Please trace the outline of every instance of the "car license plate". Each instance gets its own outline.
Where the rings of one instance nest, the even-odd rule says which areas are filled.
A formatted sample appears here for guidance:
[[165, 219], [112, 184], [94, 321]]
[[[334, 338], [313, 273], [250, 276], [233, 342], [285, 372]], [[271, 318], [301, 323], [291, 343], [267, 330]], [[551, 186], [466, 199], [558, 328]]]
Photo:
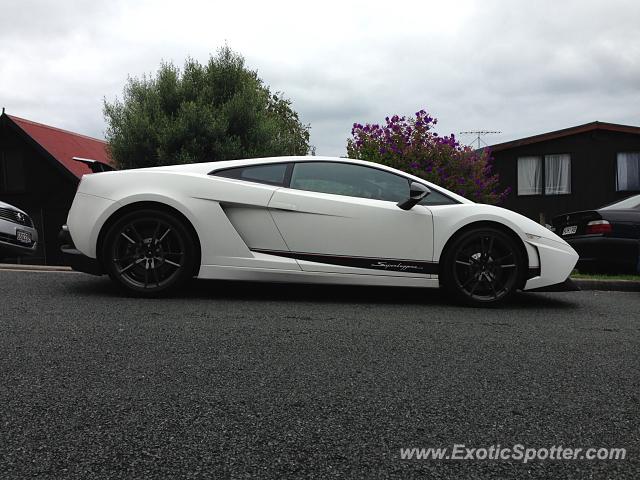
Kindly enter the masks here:
[[17, 230], [16, 234], [16, 238], [18, 242], [24, 243], [27, 244], [31, 244], [32, 242], [32, 238], [31, 233], [25, 231], [19, 230]]
[[572, 225], [574, 226], [570, 226], [564, 227], [564, 228], [562, 232], [562, 236], [571, 235], [575, 234], [577, 231], [577, 225]]

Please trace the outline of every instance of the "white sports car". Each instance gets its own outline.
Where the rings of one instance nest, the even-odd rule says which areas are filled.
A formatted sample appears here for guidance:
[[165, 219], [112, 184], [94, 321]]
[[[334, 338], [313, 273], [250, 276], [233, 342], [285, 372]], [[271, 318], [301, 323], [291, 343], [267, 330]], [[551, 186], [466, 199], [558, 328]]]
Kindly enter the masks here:
[[73, 254], [73, 268], [92, 273], [108, 273], [113, 280], [128, 291], [143, 296], [157, 296], [182, 285], [191, 278], [287, 282], [420, 287], [443, 287], [456, 297], [469, 304], [493, 304], [504, 300], [517, 290], [572, 290], [568, 277], [578, 259], [576, 252], [552, 231], [516, 213], [494, 206], [477, 204], [422, 179], [383, 165], [357, 160], [326, 157], [277, 157], [182, 165], [90, 174], [83, 176], [62, 233], [63, 251]]

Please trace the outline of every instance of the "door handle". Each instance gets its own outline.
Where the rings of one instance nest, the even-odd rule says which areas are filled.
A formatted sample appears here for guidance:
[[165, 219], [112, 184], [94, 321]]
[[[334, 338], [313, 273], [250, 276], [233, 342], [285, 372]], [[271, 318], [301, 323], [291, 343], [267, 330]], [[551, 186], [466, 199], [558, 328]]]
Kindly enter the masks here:
[[299, 209], [296, 205], [284, 202], [283, 202], [274, 201], [269, 204], [269, 208], [277, 209], [282, 210], [287, 210], [296, 211]]

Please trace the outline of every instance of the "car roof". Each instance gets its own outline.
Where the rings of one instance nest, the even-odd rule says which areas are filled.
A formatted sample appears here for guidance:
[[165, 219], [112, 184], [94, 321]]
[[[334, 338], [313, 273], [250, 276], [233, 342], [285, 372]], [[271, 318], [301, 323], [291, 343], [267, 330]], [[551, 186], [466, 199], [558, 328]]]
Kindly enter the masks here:
[[324, 161], [368, 164], [374, 166], [380, 166], [380, 165], [360, 160], [339, 157], [319, 156], [279, 156], [275, 157], [267, 157], [247, 159], [225, 160], [210, 162], [176, 165], [160, 167], [153, 167], [148, 170], [158, 170], [179, 171], [199, 173], [207, 173], [218, 170], [235, 167], [277, 163], [283, 163], [313, 161]]
[[429, 187], [441, 192], [462, 203], [474, 203], [464, 197], [432, 183], [424, 179], [400, 170], [381, 164], [363, 160], [340, 157], [320, 156], [281, 156], [277, 157], [269, 157], [249, 159], [225, 160], [221, 161], [178, 165], [146, 168], [141, 170], [174, 172], [202, 174], [208, 174], [212, 172], [229, 168], [267, 164], [279, 163], [322, 162], [335, 162], [357, 164], [386, 171], [409, 178], [421, 183], [426, 183]]

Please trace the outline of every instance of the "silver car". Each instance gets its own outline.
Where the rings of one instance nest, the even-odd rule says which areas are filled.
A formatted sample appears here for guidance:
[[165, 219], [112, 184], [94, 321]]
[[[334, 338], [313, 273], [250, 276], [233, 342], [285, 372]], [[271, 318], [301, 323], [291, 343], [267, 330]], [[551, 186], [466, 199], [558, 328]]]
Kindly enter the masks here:
[[30, 217], [23, 211], [7, 203], [0, 202], [0, 258], [5, 257], [29, 255], [34, 254], [37, 248], [38, 234]]

